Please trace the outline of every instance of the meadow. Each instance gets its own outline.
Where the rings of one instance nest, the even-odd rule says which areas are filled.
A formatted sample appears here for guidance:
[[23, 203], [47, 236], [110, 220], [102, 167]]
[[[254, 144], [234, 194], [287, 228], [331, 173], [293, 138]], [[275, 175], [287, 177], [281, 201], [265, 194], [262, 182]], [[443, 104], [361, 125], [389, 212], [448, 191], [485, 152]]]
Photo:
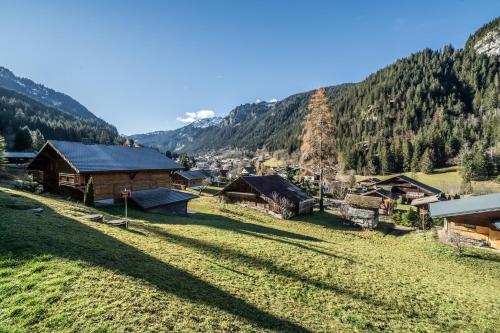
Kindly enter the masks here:
[[[98, 212], [109, 219], [121, 216], [123, 207], [90, 208], [53, 197], [36, 195], [0, 187], [0, 332], [149, 332], [172, 331], [182, 332], [237, 331], [343, 332], [347, 331], [444, 332], [498, 332], [500, 267], [500, 254], [480, 249], [468, 249], [460, 256], [451, 247], [437, 242], [433, 232], [411, 233], [392, 232], [386, 224], [378, 231], [364, 231], [343, 224], [339, 217], [330, 213], [321, 213], [289, 220], [281, 220], [238, 206], [219, 204], [212, 196], [204, 195], [190, 203], [191, 214], [187, 217], [159, 215], [132, 210], [129, 230], [86, 220], [81, 215]], [[34, 213], [26, 209], [43, 207], [43, 213]]]

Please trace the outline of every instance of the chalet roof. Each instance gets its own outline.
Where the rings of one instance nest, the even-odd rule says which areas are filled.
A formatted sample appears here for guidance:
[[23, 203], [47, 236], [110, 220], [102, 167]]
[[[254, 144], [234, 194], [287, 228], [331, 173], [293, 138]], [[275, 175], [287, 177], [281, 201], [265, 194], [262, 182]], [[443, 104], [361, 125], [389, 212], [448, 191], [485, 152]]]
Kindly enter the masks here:
[[169, 170], [177, 170], [182, 169], [182, 167], [156, 150], [150, 148], [138, 147], [131, 147], [116, 145], [92, 144], [85, 144], [77, 142], [61, 141], [49, 140], [46, 145], [50, 145], [80, 173], [119, 171]]
[[442, 191], [438, 189], [418, 181], [412, 178], [405, 175], [399, 175], [383, 180], [382, 180], [374, 184], [376, 186], [381, 186], [386, 184], [390, 184], [392, 182], [396, 180], [400, 180], [406, 182], [419, 188], [425, 191], [429, 192], [433, 194], [438, 194], [442, 192]]
[[9, 158], [34, 158], [36, 155], [36, 153], [32, 152], [27, 152], [9, 151], [5, 151], [4, 153], [4, 157]]
[[157, 189], [152, 189], [137, 191], [133, 191], [130, 199], [137, 204], [140, 208], [145, 210], [180, 202], [188, 201], [198, 197], [195, 195], [165, 188], [155, 188]]
[[377, 188], [377, 189], [363, 193], [362, 193], [359, 195], [366, 196], [374, 196], [377, 194], [384, 197], [392, 200], [396, 200], [398, 196], [389, 191], [383, 188]]
[[184, 178], [188, 180], [192, 180], [203, 179], [207, 178], [207, 175], [199, 170], [193, 170], [191, 171], [177, 171], [176, 174], [177, 174]]
[[378, 209], [380, 206], [382, 202], [382, 198], [378, 197], [367, 196], [352, 194], [348, 194], [344, 200], [344, 203], [349, 205], [350, 206], [360, 208]]
[[222, 192], [228, 188], [234, 183], [240, 179], [247, 183], [251, 188], [271, 199], [275, 191], [280, 197], [284, 197], [293, 203], [298, 203], [307, 200], [313, 199], [311, 196], [292, 183], [289, 182], [278, 175], [268, 175], [264, 176], [241, 176], [234, 182], [226, 186]]
[[376, 183], [382, 181], [378, 178], [372, 177], [370, 178], [366, 178], [358, 181], [357, 183]]
[[494, 211], [500, 211], [500, 193], [491, 194], [478, 196], [461, 199], [452, 200], [433, 203], [430, 204], [430, 217], [445, 217], [471, 214]]
[[417, 198], [411, 201], [411, 205], [414, 206], [419, 206], [436, 202], [440, 201], [440, 199], [436, 194], [435, 196], [431, 196], [419, 198]]

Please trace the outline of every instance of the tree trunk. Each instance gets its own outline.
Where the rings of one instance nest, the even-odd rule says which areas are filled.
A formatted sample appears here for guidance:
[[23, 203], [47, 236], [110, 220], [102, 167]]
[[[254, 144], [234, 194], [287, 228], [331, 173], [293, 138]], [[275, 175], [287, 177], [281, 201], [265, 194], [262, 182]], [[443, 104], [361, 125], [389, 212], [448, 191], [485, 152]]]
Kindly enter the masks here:
[[319, 203], [320, 207], [319, 207], [321, 212], [324, 212], [323, 195], [323, 185], [322, 187], [323, 179], [323, 170], [324, 169], [320, 168], [320, 172], [319, 189]]

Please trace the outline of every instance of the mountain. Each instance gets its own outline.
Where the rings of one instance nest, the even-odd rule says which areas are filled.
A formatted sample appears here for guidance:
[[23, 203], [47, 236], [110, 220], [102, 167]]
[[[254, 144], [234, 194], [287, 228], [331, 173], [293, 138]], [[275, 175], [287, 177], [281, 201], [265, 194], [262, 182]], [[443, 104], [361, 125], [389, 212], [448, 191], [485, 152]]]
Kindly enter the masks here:
[[28, 79], [16, 77], [13, 73], [4, 67], [0, 67], [0, 134], [7, 139], [8, 146], [12, 147], [17, 133], [26, 126], [33, 135], [38, 129], [44, 139], [53, 139], [77, 141], [85, 141], [103, 143], [112, 143], [120, 137], [116, 128], [93, 114], [82, 105], [67, 95], [55, 91]]
[[[456, 49], [448, 45], [439, 50], [426, 49], [399, 60], [369, 76], [359, 83], [327, 87], [326, 91], [337, 127], [336, 141], [340, 163], [344, 169], [353, 169], [360, 173], [397, 172], [418, 169], [422, 157], [430, 159], [434, 168], [453, 163], [463, 147], [479, 146], [483, 151], [500, 144], [500, 119], [498, 99], [500, 86], [499, 55], [500, 20], [498, 18], [480, 29], [470, 37], [463, 49]], [[131, 136], [138, 141], [165, 150], [174, 150], [191, 153], [232, 148], [240, 148], [254, 151], [263, 148], [269, 151], [285, 150], [289, 153], [299, 152], [304, 117], [309, 111], [307, 107], [311, 91], [293, 95], [275, 103], [254, 103], [241, 105], [233, 110], [220, 122], [215, 125], [197, 128], [191, 124], [176, 130]]]
[[63, 112], [85, 118], [91, 119], [97, 117], [81, 104], [69, 96], [46, 87], [44, 85], [38, 84], [29, 79], [15, 76], [11, 71], [6, 68], [0, 66], [0, 88], [11, 90], [28, 97], [46, 106], [57, 109]]

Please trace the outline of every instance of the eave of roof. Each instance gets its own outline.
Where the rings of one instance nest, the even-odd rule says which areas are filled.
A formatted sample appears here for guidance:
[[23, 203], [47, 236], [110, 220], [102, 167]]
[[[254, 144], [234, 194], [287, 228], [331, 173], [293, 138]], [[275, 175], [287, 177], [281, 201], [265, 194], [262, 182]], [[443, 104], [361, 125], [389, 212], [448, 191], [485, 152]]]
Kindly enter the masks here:
[[446, 217], [466, 215], [488, 212], [500, 211], [500, 193], [493, 193], [495, 194], [484, 195], [460, 199], [430, 203], [430, 217]]

